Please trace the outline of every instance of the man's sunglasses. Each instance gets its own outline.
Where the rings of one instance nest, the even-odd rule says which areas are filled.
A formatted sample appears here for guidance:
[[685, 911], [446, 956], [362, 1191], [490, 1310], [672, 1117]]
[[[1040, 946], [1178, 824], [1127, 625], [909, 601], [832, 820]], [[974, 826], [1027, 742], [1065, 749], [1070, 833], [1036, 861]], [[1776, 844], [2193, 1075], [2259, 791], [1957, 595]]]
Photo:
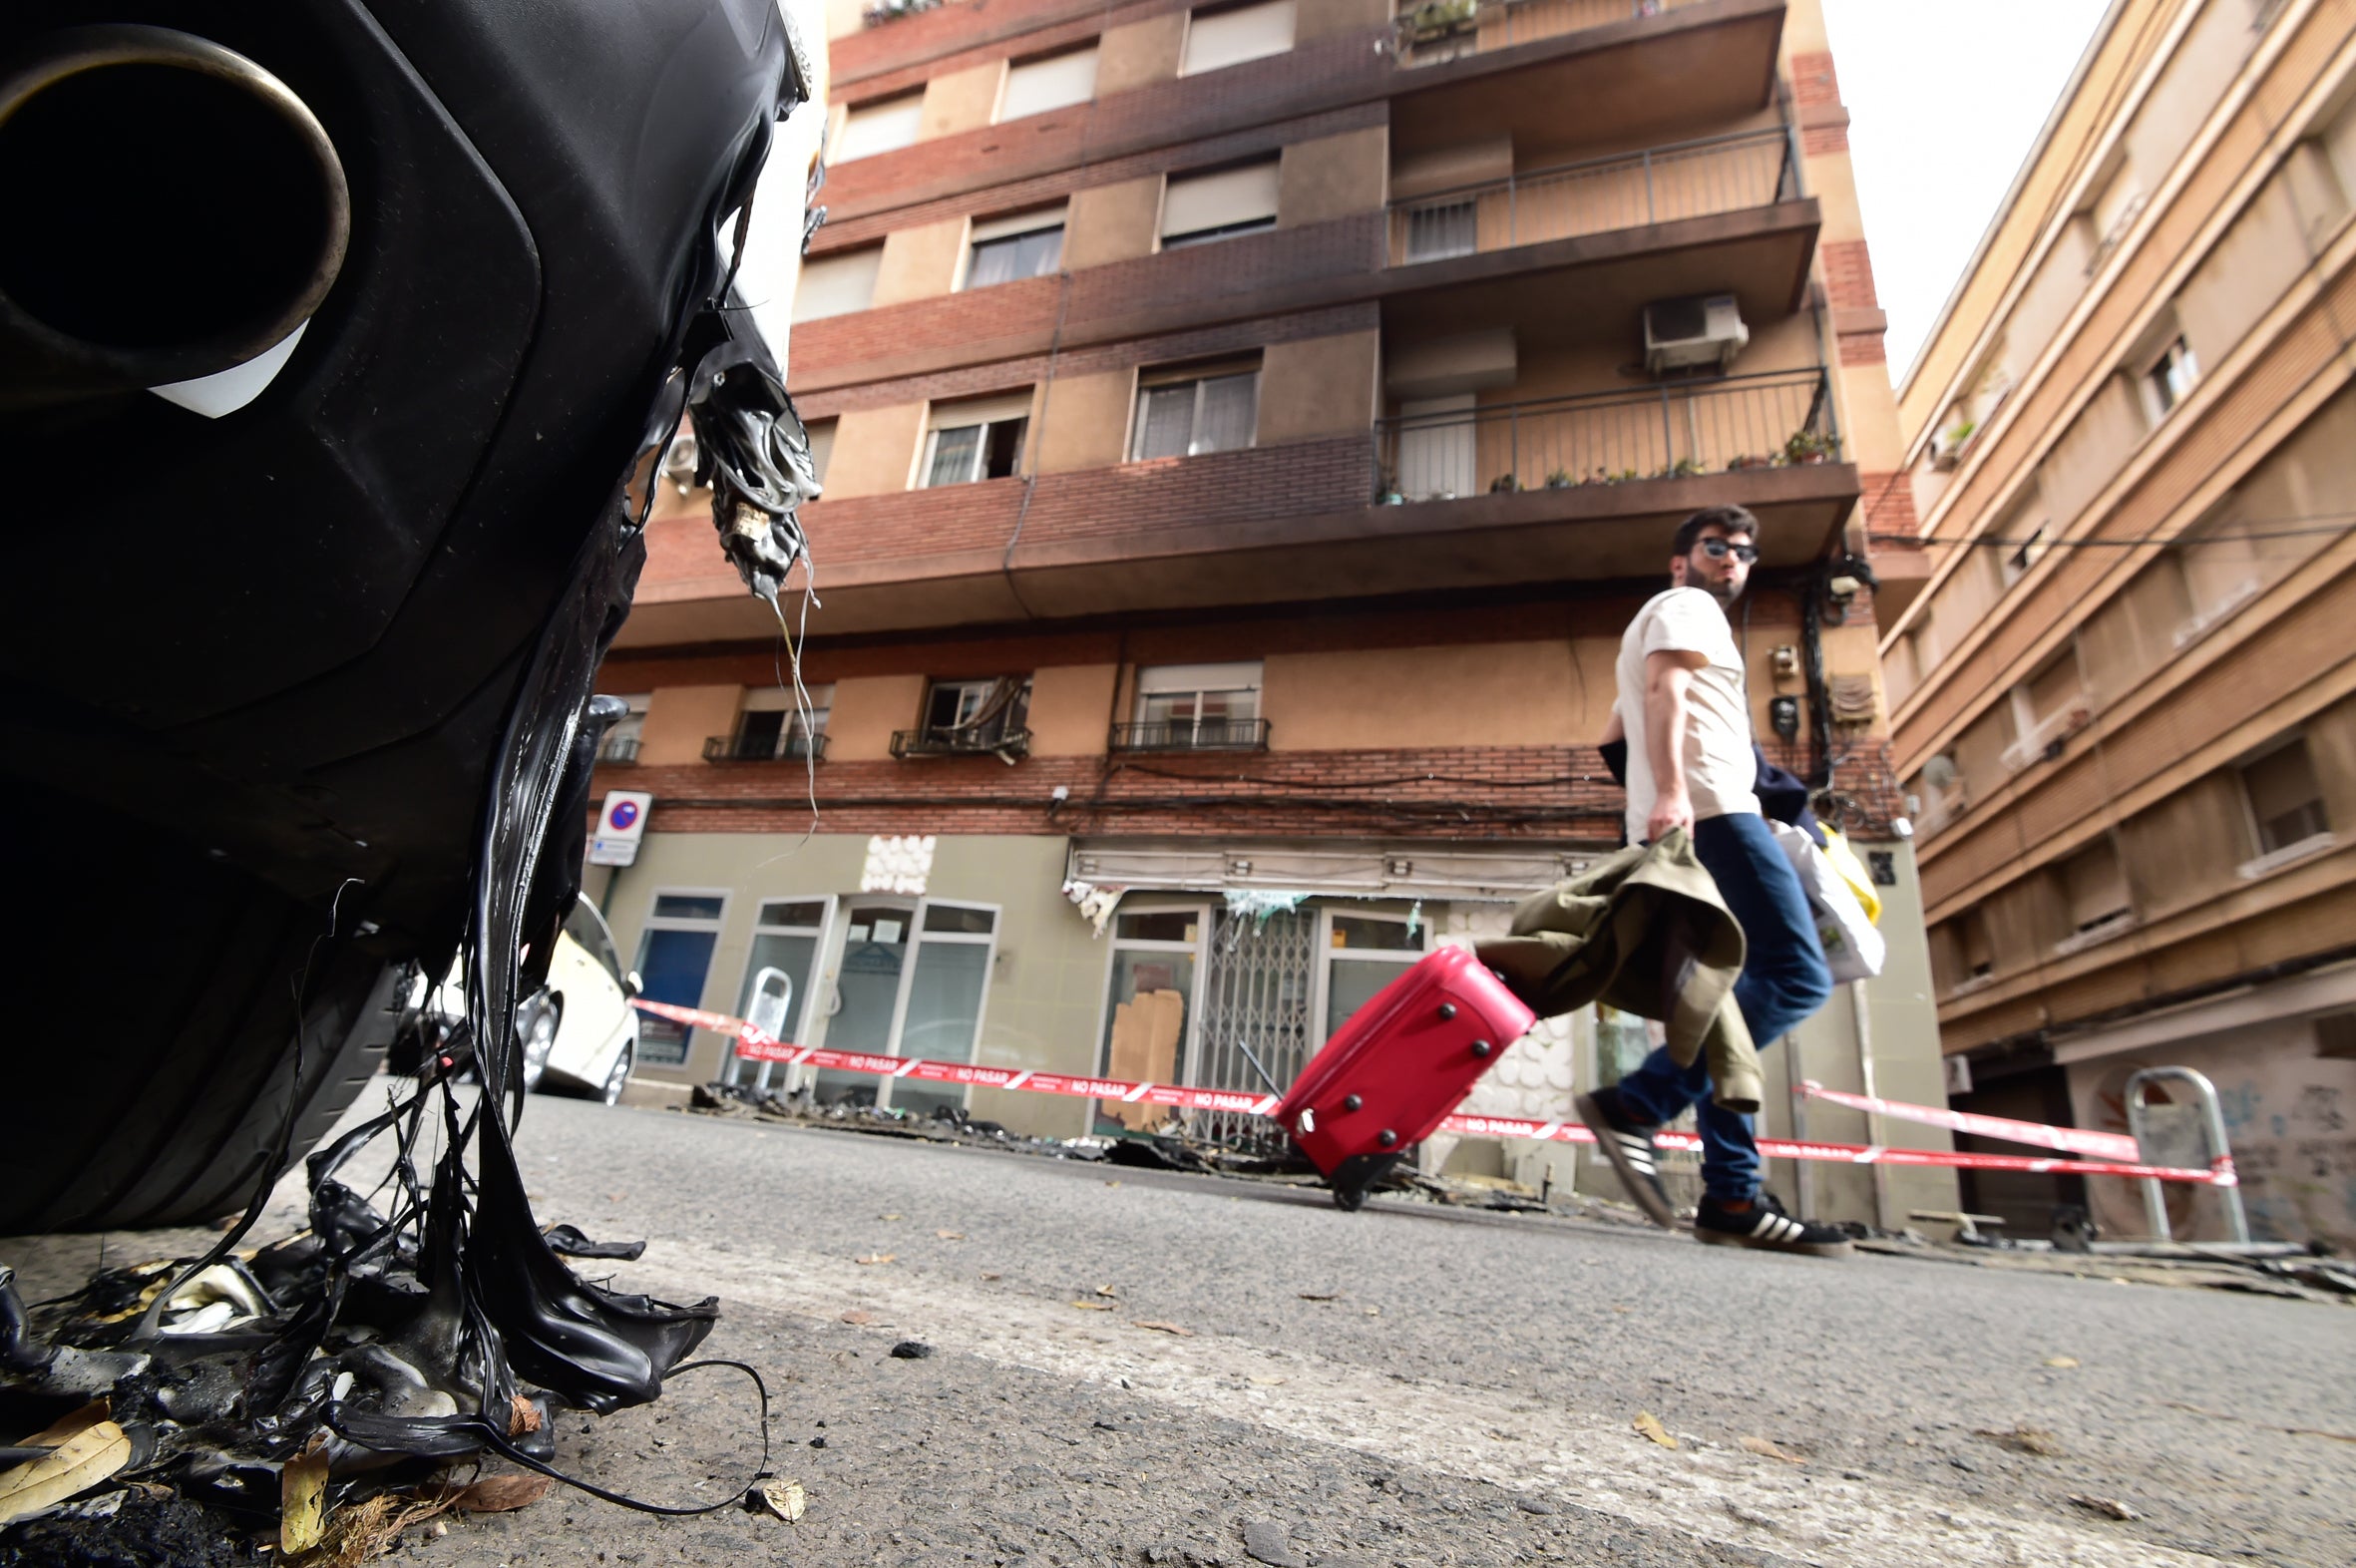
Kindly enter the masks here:
[[1734, 543], [1723, 538], [1710, 538], [1699, 542], [1699, 548], [1713, 560], [1723, 559], [1732, 554], [1737, 560], [1747, 564], [1754, 564], [1760, 559], [1760, 551], [1755, 545]]

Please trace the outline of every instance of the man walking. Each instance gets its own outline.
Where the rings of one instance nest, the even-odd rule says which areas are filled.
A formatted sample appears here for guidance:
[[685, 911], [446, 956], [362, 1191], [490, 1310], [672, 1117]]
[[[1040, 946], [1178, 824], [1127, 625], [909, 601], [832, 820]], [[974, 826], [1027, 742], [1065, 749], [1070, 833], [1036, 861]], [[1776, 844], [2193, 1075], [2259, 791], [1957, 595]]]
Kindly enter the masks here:
[[[1744, 665], [1725, 611], [1743, 592], [1758, 553], [1759, 523], [1745, 508], [1719, 506], [1688, 517], [1675, 534], [1670, 588], [1646, 602], [1624, 634], [1617, 666], [1617, 699], [1605, 742], [1627, 741], [1627, 831], [1631, 843], [1648, 843], [1683, 828], [1746, 936], [1746, 961], [1734, 994], [1757, 1045], [1764, 1049], [1821, 1007], [1830, 995], [1831, 980], [1805, 894], [1761, 813]], [[1704, 1060], [1682, 1068], [1658, 1047], [1616, 1086], [1577, 1097], [1578, 1110], [1631, 1197], [1657, 1225], [1674, 1229], [1675, 1214], [1661, 1179], [1654, 1133], [1690, 1106], [1697, 1108], [1705, 1190], [1693, 1226], [1700, 1241], [1834, 1257], [1851, 1251], [1844, 1232], [1790, 1217], [1761, 1188], [1761, 1164], [1750, 1116], [1716, 1106]]]

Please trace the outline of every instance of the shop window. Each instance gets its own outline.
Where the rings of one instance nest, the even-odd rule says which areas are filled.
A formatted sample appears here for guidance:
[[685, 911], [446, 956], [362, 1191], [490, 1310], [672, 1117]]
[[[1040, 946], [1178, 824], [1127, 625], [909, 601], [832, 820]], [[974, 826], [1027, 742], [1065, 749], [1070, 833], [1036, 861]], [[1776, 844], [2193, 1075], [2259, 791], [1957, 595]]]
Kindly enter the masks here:
[[1031, 396], [1028, 391], [1006, 396], [935, 405], [921, 473], [921, 488], [934, 488], [1014, 476], [1020, 469]]
[[[1427, 947], [1429, 927], [1407, 915], [1366, 914], [1355, 910], [1327, 908], [1321, 914], [1319, 950], [1323, 958], [1324, 1037], [1328, 1039], [1377, 992], [1421, 958]], [[1510, 1041], [1497, 1041], [1500, 1049]]]
[[1061, 203], [1053, 207], [975, 223], [972, 227], [964, 288], [973, 289], [1052, 274], [1060, 263], [1066, 208]]
[[1179, 75], [1195, 75], [1291, 51], [1295, 44], [1296, 0], [1265, 0], [1261, 3], [1223, 9], [1201, 9], [1190, 14]]
[[2239, 767], [2238, 771], [2260, 859], [2300, 849], [2329, 837], [2330, 829], [2312, 756], [2303, 737], [2296, 736]]
[[1167, 179], [1160, 229], [1162, 247], [1167, 250], [1274, 228], [1278, 212], [1279, 161], [1273, 158], [1237, 167]]
[[[1119, 913], [1113, 921], [1108, 990], [1099, 1049], [1102, 1075], [1127, 1081], [1170, 1082], [1183, 1078], [1198, 993], [1196, 983], [1210, 922], [1207, 908], [1189, 907]], [[1165, 1108], [1107, 1100], [1098, 1102], [1099, 1124], [1109, 1131], [1116, 1126], [1138, 1131], [1168, 1115]]]
[[1089, 46], [1035, 59], [1016, 62], [1009, 67], [997, 117], [1000, 123], [1090, 101], [1095, 95], [1098, 61], [1097, 45]]
[[917, 142], [921, 128], [923, 93], [919, 91], [849, 109], [842, 134], [829, 162], [839, 164], [908, 148]]
[[1147, 374], [1140, 378], [1131, 454], [1132, 461], [1195, 455], [1248, 448], [1255, 442], [1259, 373], [1257, 363]]
[[866, 310], [872, 304], [882, 256], [882, 246], [868, 246], [855, 250], [806, 258], [801, 266], [790, 318], [797, 323]]
[[[737, 1015], [759, 1024], [789, 1043], [805, 1038], [812, 1017], [817, 959], [826, 928], [830, 899], [764, 899], [758, 906], [753, 936], [737, 1003]], [[726, 1081], [750, 1081], [765, 1089], [782, 1080], [786, 1069], [778, 1063], [754, 1061], [730, 1055]]]
[[[974, 1058], [984, 1006], [998, 914], [996, 907], [926, 901], [916, 924], [914, 960], [898, 1036], [899, 1055], [969, 1064]], [[893, 1082], [890, 1103], [896, 1108], [917, 1115], [965, 1103], [967, 1092], [963, 1086], [904, 1080]]]
[[[725, 892], [677, 891], [655, 893], [641, 932], [636, 965], [645, 998], [687, 1007], [702, 1007], [702, 994], [729, 896]], [[688, 1026], [650, 1014], [640, 1014], [637, 1064], [644, 1066], [681, 1066], [686, 1063], [693, 1031]]]

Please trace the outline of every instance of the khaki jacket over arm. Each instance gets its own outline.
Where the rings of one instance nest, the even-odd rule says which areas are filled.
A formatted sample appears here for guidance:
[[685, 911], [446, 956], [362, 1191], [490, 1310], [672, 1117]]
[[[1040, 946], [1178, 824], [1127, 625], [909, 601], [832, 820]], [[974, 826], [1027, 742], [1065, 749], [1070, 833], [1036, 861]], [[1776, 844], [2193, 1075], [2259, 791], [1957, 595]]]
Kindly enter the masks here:
[[1648, 846], [1624, 850], [1585, 873], [1524, 901], [1515, 912], [1508, 937], [1478, 945], [1477, 956], [1541, 1016], [1558, 1015], [1595, 1001], [1666, 1023], [1670, 1055], [1682, 1066], [1706, 1056], [1716, 1103], [1732, 1111], [1757, 1112], [1766, 1086], [1757, 1051], [1732, 991], [1745, 958], [1745, 937], [1681, 828]]

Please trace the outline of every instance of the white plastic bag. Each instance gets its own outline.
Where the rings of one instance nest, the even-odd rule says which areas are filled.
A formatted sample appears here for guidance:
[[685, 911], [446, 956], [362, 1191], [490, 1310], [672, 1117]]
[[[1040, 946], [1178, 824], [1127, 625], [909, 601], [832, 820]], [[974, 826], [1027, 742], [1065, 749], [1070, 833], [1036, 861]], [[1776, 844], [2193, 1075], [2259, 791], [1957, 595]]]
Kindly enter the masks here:
[[1840, 874], [1802, 829], [1772, 820], [1768, 823], [1796, 874], [1811, 908], [1833, 980], [1841, 982], [1877, 977], [1884, 967], [1887, 945]]

